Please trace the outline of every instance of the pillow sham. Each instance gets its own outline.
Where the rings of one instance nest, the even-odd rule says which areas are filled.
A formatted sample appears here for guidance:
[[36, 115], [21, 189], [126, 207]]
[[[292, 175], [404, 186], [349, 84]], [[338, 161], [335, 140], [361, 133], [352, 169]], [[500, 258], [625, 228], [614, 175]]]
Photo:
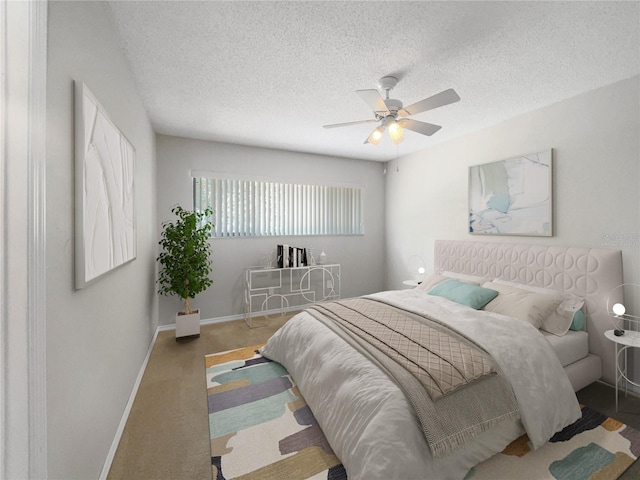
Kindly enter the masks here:
[[431, 290], [436, 285], [443, 282], [448, 279], [454, 279], [466, 283], [479, 286], [487, 280], [485, 278], [453, 272], [445, 271], [440, 273], [435, 273], [423, 280], [416, 288], [422, 290]]
[[534, 326], [536, 329], [540, 329], [544, 321], [558, 306], [562, 300], [561, 298], [549, 295], [533, 292], [507, 285], [491, 282], [485, 282], [483, 287], [492, 289], [498, 291], [499, 295], [486, 305], [485, 304], [484, 310], [493, 312], [516, 318], [527, 322]]
[[479, 310], [498, 295], [498, 291], [466, 283], [452, 279], [448, 279], [438, 284], [427, 292], [429, 295], [440, 296], [460, 304]]
[[440, 275], [450, 278], [461, 281], [467, 283], [479, 286], [486, 282], [490, 280], [490, 278], [466, 274], [455, 272], [448, 271], [444, 271], [439, 273], [442, 274]]
[[[572, 325], [576, 313], [582, 309], [584, 305], [584, 299], [576, 295], [547, 288], [521, 284], [499, 279], [494, 279], [492, 283], [507, 285], [533, 292], [560, 298], [561, 302], [558, 306], [543, 322], [541, 329], [558, 336], [565, 335]], [[582, 313], [582, 326], [584, 328], [584, 313]], [[582, 330], [582, 328], [577, 329]]]

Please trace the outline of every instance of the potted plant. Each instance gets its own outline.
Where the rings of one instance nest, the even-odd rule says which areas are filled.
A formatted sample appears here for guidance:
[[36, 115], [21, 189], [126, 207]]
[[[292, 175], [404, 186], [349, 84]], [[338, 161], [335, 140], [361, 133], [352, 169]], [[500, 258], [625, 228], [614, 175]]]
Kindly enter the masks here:
[[176, 339], [200, 335], [200, 311], [191, 309], [191, 299], [208, 288], [213, 283], [209, 275], [212, 269], [210, 260], [211, 252], [209, 241], [212, 225], [204, 220], [212, 214], [211, 209], [207, 209], [202, 212], [190, 211], [184, 209], [179, 205], [170, 210], [178, 217], [175, 221], [162, 223], [163, 230], [160, 243], [162, 250], [157, 259], [161, 266], [158, 279], [159, 288], [158, 293], [165, 295], [178, 295], [184, 302], [184, 311], [176, 313]]

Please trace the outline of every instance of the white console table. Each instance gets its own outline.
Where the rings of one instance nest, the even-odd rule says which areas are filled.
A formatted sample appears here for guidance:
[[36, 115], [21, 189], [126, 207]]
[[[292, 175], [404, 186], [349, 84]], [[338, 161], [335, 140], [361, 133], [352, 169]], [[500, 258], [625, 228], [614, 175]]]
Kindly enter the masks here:
[[253, 316], [263, 316], [268, 318], [275, 313], [281, 315], [288, 311], [295, 310], [306, 305], [320, 301], [339, 299], [341, 286], [340, 275], [340, 264], [329, 264], [287, 268], [263, 267], [247, 267], [245, 271], [244, 299], [245, 321], [250, 328], [263, 325], [254, 325]]

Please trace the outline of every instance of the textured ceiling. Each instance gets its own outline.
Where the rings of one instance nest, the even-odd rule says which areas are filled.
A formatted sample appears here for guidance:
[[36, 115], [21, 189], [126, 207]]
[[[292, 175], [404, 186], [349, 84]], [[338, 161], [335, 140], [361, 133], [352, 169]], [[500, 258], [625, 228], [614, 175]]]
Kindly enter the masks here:
[[[302, 2], [240, 1], [178, 2], [110, 1], [114, 21], [153, 125], [158, 133], [247, 145], [382, 161], [407, 154], [561, 100], [640, 73], [640, 2], [350, 2], [324, 1]], [[378, 147], [363, 143], [375, 125], [360, 125], [324, 130], [321, 125], [374, 118], [370, 108], [355, 94], [355, 90], [377, 88], [379, 77], [393, 73], [401, 80], [390, 96], [403, 101], [406, 106], [448, 88], [455, 88], [462, 101], [411, 118], [444, 126], [430, 138], [408, 131], [404, 141], [397, 148], [386, 137]]]

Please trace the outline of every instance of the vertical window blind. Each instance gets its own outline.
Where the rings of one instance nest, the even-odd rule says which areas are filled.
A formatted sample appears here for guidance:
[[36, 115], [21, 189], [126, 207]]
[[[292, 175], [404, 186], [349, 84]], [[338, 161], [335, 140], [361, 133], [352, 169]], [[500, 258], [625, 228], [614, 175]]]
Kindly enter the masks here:
[[194, 206], [197, 211], [203, 211], [208, 207], [213, 210], [212, 216], [206, 220], [213, 224], [212, 236], [221, 237], [324, 235], [351, 235], [364, 233], [362, 217], [362, 188], [356, 187], [305, 185], [250, 180], [219, 178], [195, 177], [193, 180]]

